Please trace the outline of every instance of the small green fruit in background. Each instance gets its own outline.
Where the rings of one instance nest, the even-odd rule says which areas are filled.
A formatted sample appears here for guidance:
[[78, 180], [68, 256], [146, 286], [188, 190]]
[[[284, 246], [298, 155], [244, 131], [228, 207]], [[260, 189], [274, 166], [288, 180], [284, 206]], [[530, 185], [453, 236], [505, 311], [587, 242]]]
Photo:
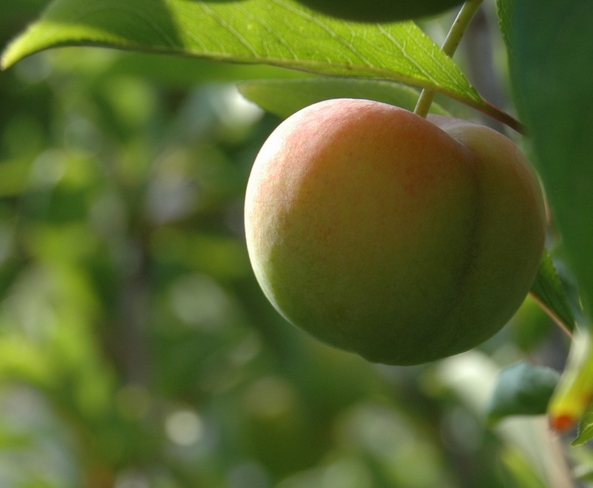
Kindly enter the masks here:
[[359, 0], [352, 1], [346, 0], [298, 0], [303, 4], [312, 9], [331, 16], [347, 20], [366, 22], [386, 22], [401, 21], [440, 14], [464, 2], [459, 0], [369, 0], [365, 1]]
[[358, 353], [372, 362], [407, 365], [435, 360], [473, 348], [495, 334], [520, 307], [535, 277], [544, 247], [545, 217], [540, 185], [528, 161], [512, 141], [491, 129], [457, 119], [433, 116], [427, 120], [395, 106], [366, 100], [338, 99], [313, 104], [288, 118], [268, 138], [257, 157], [248, 183], [245, 206], [246, 240], [254, 272], [267, 298], [288, 321], [330, 345]]

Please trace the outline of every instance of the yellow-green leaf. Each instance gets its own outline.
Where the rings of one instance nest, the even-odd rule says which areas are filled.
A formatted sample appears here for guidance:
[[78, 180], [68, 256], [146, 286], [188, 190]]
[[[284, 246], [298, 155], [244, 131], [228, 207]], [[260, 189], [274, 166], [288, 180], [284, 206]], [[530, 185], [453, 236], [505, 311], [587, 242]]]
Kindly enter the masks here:
[[364, 24], [339, 20], [316, 13], [292, 0], [195, 1], [175, 0], [97, 0], [90, 2], [83, 0], [55, 0], [36, 23], [9, 45], [2, 58], [2, 66], [6, 68], [24, 57], [41, 50], [61, 46], [99, 46], [201, 57], [221, 61], [267, 64], [321, 74], [391, 80], [437, 91], [492, 115], [517, 128], [521, 125], [510, 116], [487, 103], [471, 85], [456, 64], [413, 22], [386, 24]]

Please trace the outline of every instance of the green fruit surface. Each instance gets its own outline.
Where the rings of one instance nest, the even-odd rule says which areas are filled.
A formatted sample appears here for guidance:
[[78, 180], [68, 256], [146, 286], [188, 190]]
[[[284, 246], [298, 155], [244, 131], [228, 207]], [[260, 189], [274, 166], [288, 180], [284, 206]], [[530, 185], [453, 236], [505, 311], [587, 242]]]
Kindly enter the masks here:
[[255, 274], [267, 298], [288, 321], [330, 345], [358, 353], [372, 362], [406, 365], [427, 362], [465, 351], [483, 342], [503, 327], [522, 303], [536, 275], [544, 245], [545, 221], [543, 202], [537, 178], [523, 154], [509, 139], [490, 129], [456, 119], [432, 116], [429, 121], [405, 110], [379, 102], [341, 99], [316, 103], [289, 117], [273, 132], [258, 154], [248, 183], [245, 206], [245, 225], [248, 250]]
[[334, 0], [298, 0], [303, 4], [312, 9], [331, 16], [347, 20], [366, 22], [386, 22], [401, 21], [440, 14], [464, 2], [457, 0], [369, 0], [365, 1], [359, 0], [354, 1]]

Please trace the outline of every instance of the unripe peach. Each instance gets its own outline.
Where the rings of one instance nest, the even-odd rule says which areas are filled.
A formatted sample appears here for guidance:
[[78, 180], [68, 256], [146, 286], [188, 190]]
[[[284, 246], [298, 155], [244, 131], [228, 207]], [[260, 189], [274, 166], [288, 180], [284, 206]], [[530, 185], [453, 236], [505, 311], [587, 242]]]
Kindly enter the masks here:
[[329, 344], [355, 352], [374, 362], [406, 365], [431, 361], [474, 348], [497, 332], [518, 309], [533, 283], [543, 251], [545, 232], [544, 206], [539, 183], [528, 161], [512, 141], [493, 130], [458, 119], [433, 117], [427, 120], [405, 110], [390, 105], [364, 100], [338, 99], [313, 104], [288, 118], [274, 131], [258, 153], [248, 184], [245, 207], [245, 223], [248, 251], [256, 277], [269, 300], [288, 321]]

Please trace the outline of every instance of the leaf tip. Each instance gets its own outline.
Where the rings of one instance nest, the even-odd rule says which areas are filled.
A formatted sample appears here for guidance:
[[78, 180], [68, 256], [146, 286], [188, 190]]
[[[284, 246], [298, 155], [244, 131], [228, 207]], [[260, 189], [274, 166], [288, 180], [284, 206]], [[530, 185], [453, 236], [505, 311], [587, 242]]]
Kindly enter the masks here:
[[0, 70], [5, 70], [9, 68], [18, 62], [23, 56], [19, 55], [15, 47], [16, 41], [13, 41], [8, 45], [2, 53], [0, 57]]

